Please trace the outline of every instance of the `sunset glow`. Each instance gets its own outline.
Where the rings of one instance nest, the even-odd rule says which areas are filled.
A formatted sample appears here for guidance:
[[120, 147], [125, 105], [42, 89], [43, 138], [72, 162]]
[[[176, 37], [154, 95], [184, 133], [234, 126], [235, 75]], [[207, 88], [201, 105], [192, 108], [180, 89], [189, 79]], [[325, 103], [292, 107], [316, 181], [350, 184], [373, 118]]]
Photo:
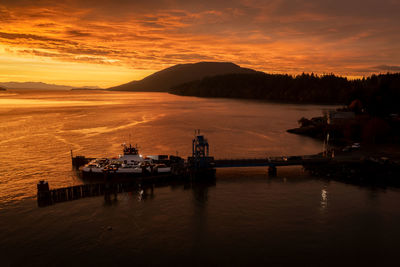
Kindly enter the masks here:
[[306, 1], [284, 0], [259, 1], [255, 0], [213, 1], [188, 1], [150, 0], [145, 2], [122, 0], [109, 1], [103, 0], [91, 1], [66, 0], [62, 1], [32, 0], [2, 0], [0, 4], [0, 82], [15, 81], [37, 81], [78, 86], [112, 86], [142, 78], [154, 72], [176, 64], [203, 61], [231, 61], [241, 66], [271, 73], [286, 73], [295, 74], [303, 72], [333, 73], [350, 77], [359, 77], [376, 73], [400, 71], [400, 15], [400, 2], [391, 0]]

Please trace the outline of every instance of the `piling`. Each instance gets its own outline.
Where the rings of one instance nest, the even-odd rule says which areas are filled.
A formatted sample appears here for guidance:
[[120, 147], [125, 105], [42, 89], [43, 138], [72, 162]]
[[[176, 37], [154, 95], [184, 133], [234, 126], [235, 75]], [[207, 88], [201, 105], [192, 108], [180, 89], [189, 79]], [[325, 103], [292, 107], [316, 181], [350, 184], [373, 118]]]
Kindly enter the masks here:
[[48, 182], [41, 180], [37, 185], [37, 196], [38, 204], [39, 206], [43, 206], [51, 204], [51, 194], [49, 188]]

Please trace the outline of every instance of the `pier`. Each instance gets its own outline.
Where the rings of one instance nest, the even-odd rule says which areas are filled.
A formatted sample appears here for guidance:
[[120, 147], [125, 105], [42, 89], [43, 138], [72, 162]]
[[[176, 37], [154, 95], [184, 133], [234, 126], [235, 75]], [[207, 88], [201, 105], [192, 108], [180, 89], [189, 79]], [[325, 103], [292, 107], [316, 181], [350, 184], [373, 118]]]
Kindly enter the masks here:
[[256, 167], [265, 166], [270, 167], [287, 166], [291, 166], [309, 164], [314, 164], [325, 163], [331, 161], [331, 158], [325, 157], [321, 155], [307, 155], [305, 156], [292, 156], [286, 157], [288, 156], [274, 157], [263, 158], [243, 159], [218, 159], [214, 161], [216, 168], [233, 167]]
[[[312, 155], [305, 155], [287, 156], [258, 158], [236, 159], [216, 159], [209, 155], [209, 144], [206, 138], [200, 134], [200, 130], [195, 131], [195, 137], [192, 141], [192, 155], [187, 158], [186, 162], [182, 159], [180, 157], [170, 156], [163, 162], [171, 166], [174, 171], [171, 173], [187, 174], [210, 172], [215, 172], [215, 168], [238, 167], [268, 167], [269, 173], [272, 174], [276, 173], [276, 167], [281, 166], [307, 165], [314, 164], [320, 164], [329, 162], [333, 159], [331, 157], [327, 157], [322, 154]], [[71, 150], [72, 165], [76, 168], [82, 166], [95, 159], [96, 158], [87, 158], [84, 156], [78, 156], [74, 157]]]
[[188, 181], [186, 180], [177, 178], [170, 175], [164, 175], [162, 176], [151, 176], [133, 180], [117, 180], [71, 186], [62, 188], [50, 189], [48, 182], [41, 180], [37, 185], [37, 200], [39, 206], [46, 206], [68, 201], [71, 201], [91, 197], [105, 196], [105, 198], [125, 192], [129, 192], [141, 190], [143, 194], [148, 194], [149, 190], [151, 195], [155, 187], [159, 187], [176, 183], [183, 183]]
[[40, 181], [38, 184], [38, 191], [37, 198], [39, 206], [46, 206], [58, 203], [91, 197], [95, 197], [105, 195], [109, 195], [121, 193], [130, 190], [134, 187], [138, 188], [138, 184], [124, 183], [109, 183], [87, 184], [67, 187], [55, 189], [50, 190], [48, 183], [44, 181]]
[[[293, 156], [270, 157], [264, 158], [231, 159], [215, 159], [204, 154], [202, 157], [189, 157], [186, 165], [179, 166], [175, 165], [173, 169], [174, 173], [185, 174], [193, 173], [202, 169], [226, 168], [239, 167], [268, 167], [268, 173], [271, 175], [276, 175], [277, 167], [288, 166], [303, 166], [325, 164], [337, 160], [333, 158], [324, 156], [319, 154], [315, 155]], [[94, 159], [95, 158], [88, 158], [81, 156], [72, 158], [72, 163], [75, 168], [78, 168]]]
[[[162, 163], [171, 167], [171, 172], [167, 174], [159, 174], [145, 171], [143, 166], [143, 173], [138, 176], [123, 175], [116, 173], [118, 168], [111, 171], [106, 167], [101, 174], [103, 183], [93, 183], [50, 190], [48, 183], [44, 181], [40, 181], [37, 186], [38, 192], [37, 194], [39, 206], [48, 205], [60, 202], [75, 200], [80, 198], [121, 193], [144, 185], [153, 185], [167, 182], [188, 181], [205, 181], [210, 178], [215, 178], [216, 169], [221, 168], [246, 167], [267, 167], [267, 172], [269, 176], [273, 177], [277, 175], [277, 167], [290, 166], [302, 166], [313, 174], [322, 174], [329, 177], [337, 176], [349, 180], [354, 179], [376, 179], [377, 175], [385, 173], [391, 183], [399, 184], [397, 176], [400, 171], [400, 162], [392, 160], [382, 157], [377, 159], [372, 157], [360, 157], [360, 155], [346, 154], [334, 155], [334, 153], [322, 153], [314, 155], [300, 155], [259, 158], [229, 159], [216, 159], [209, 155], [209, 145], [207, 139], [200, 135], [200, 131], [196, 131], [195, 137], [192, 143], [192, 155], [185, 160], [176, 156], [163, 157]], [[72, 165], [77, 169], [95, 159], [82, 156], [73, 156], [72, 151], [71, 152]]]
[[324, 157], [320, 155], [309, 155], [307, 156], [293, 156], [285, 157], [287, 156], [277, 157], [260, 158], [248, 159], [225, 159], [215, 160], [215, 168], [238, 167], [268, 167], [268, 172], [269, 176], [277, 176], [277, 166], [294, 166], [298, 165], [300, 166], [321, 164], [330, 162], [331, 158]]
[[[287, 156], [277, 157], [258, 158], [230, 159], [210, 159], [210, 162], [213, 163], [215, 168], [241, 167], [260, 167], [264, 166], [267, 167], [290, 166], [310, 164], [315, 164], [326, 163], [332, 160], [332, 158], [319, 155], [308, 155], [304, 156], [293, 156], [285, 157]], [[72, 163], [75, 168], [78, 168], [86, 164], [96, 158], [87, 158], [83, 156], [78, 156], [73, 158], [72, 159]], [[188, 160], [192, 160], [191, 158]]]

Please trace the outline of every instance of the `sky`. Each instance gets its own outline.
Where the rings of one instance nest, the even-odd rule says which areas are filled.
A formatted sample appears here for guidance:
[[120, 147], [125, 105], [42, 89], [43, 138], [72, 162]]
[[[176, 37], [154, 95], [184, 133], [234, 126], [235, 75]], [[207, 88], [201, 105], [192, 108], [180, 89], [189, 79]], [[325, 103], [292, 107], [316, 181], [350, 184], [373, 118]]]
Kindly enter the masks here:
[[0, 82], [17, 81], [37, 81], [76, 86], [93, 86], [108, 87], [140, 79], [154, 72], [176, 64], [210, 61], [234, 62], [238, 65], [270, 73], [287, 73], [295, 75], [303, 72], [320, 74], [333, 73], [351, 78], [367, 76], [373, 73], [400, 72], [400, 0], [233, 0], [229, 1], [213, 0], [109, 0], [0, 0]]

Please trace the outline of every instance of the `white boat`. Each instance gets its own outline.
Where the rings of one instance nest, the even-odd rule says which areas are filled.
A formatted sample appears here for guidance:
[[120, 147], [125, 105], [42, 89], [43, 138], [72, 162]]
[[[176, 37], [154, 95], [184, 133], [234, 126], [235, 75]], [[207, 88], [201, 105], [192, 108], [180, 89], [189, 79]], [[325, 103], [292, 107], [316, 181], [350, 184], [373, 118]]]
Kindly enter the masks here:
[[105, 173], [112, 173], [118, 175], [137, 175], [146, 174], [165, 173], [169, 173], [172, 169], [164, 164], [154, 164], [152, 158], [143, 158], [139, 153], [137, 147], [128, 146], [123, 143], [123, 155], [121, 155], [117, 158], [107, 159], [97, 159], [93, 160], [80, 169], [84, 176], [97, 175]]
[[121, 163], [122, 164], [128, 164], [138, 165], [143, 162], [145, 161], [142, 156], [141, 154], [140, 156], [138, 149], [135, 147], [130, 146], [132, 145], [127, 146], [126, 144], [121, 145], [124, 147], [123, 151], [123, 155], [120, 155], [119, 158], [115, 159], [114, 160]]

